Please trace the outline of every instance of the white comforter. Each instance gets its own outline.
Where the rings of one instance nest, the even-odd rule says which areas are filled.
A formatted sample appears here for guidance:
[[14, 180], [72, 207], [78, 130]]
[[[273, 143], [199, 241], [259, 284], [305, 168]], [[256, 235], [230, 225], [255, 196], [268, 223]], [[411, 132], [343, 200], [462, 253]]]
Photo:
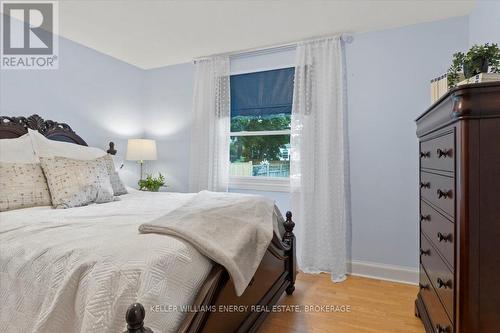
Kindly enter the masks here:
[[196, 247], [200, 252], [226, 268], [232, 278], [237, 296], [241, 296], [247, 287], [255, 273], [273, 237], [273, 221], [277, 221], [277, 208], [275, 208], [274, 201], [261, 196], [201, 191], [184, 205], [177, 209], [153, 221], [141, 225], [139, 229], [141, 233], [156, 233], [180, 237]]
[[212, 262], [188, 243], [175, 237], [155, 234], [139, 234], [138, 225], [153, 220], [180, 206], [192, 198], [193, 194], [155, 193], [133, 192], [121, 197], [121, 201], [64, 210], [57, 210], [46, 207], [33, 208], [0, 213], [0, 332], [18, 333], [29, 332], [59, 332], [63, 333], [80, 332], [122, 332], [125, 328], [124, 313], [131, 303], [139, 300], [146, 308], [146, 324], [156, 332], [174, 332], [185, 316], [180, 312], [150, 312], [150, 306], [163, 305], [162, 309], [167, 309], [166, 305], [190, 305], [212, 266]]

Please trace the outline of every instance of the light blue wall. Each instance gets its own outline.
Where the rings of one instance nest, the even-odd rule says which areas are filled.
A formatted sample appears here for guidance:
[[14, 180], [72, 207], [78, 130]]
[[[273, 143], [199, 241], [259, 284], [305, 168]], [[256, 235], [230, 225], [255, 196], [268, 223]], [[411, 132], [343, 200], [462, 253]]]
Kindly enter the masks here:
[[159, 160], [152, 163], [148, 170], [155, 173], [159, 171], [165, 175], [169, 191], [187, 192], [189, 181], [189, 165], [191, 110], [193, 97], [194, 77], [194, 64], [188, 63], [146, 71], [145, 84], [146, 90], [144, 115], [145, 137], [156, 138]]
[[353, 43], [347, 46], [346, 53], [348, 80], [348, 102], [352, 219], [352, 259], [363, 261], [417, 267], [418, 261], [418, 148], [414, 119], [430, 105], [429, 80], [447, 71], [453, 53], [468, 46], [468, 24], [466, 16], [454, 19], [355, 35]]
[[495, 43], [500, 44], [500, 1], [496, 0], [477, 0], [474, 8], [469, 17], [469, 47], [474, 44]]
[[[144, 72], [140, 69], [61, 37], [59, 43], [59, 70], [0, 70], [0, 115], [23, 116], [38, 114], [44, 118], [68, 123], [91, 146], [106, 148], [109, 141], [114, 141], [118, 150], [118, 161], [121, 161], [126, 148], [126, 138], [142, 135], [143, 127], [141, 113], [143, 109], [142, 97]], [[119, 172], [128, 184], [136, 184], [137, 166], [132, 163], [126, 163], [126, 167]]]

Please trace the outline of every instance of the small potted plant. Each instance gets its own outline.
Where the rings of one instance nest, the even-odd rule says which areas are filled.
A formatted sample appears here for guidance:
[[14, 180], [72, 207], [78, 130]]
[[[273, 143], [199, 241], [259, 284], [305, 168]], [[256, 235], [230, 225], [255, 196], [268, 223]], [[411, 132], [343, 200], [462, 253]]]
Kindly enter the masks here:
[[500, 50], [497, 44], [491, 44], [487, 43], [483, 45], [473, 45], [467, 53], [458, 52], [453, 55], [453, 61], [451, 66], [448, 71], [448, 87], [450, 88], [455, 87], [460, 80], [460, 75], [462, 71], [465, 78], [469, 78], [481, 73], [487, 73], [489, 69], [491, 73], [500, 73]]
[[165, 185], [165, 181], [164, 177], [160, 172], [157, 178], [152, 177], [152, 175], [148, 175], [147, 174], [146, 179], [143, 179], [139, 180], [138, 184], [139, 186], [139, 190], [145, 191], [158, 192], [160, 188], [161, 187]]

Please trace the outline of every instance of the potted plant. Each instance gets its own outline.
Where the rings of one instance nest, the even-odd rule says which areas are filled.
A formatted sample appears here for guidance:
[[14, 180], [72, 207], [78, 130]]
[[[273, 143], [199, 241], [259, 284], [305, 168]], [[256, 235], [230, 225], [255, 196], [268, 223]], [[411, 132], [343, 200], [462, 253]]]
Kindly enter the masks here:
[[152, 175], [148, 175], [147, 174], [146, 179], [143, 179], [139, 180], [138, 184], [139, 186], [139, 190], [145, 191], [158, 192], [160, 187], [164, 186], [165, 185], [165, 181], [164, 177], [160, 172], [157, 178], [152, 177]]
[[460, 73], [462, 72], [466, 79], [481, 73], [487, 73], [489, 68], [491, 68], [490, 72], [495, 73], [500, 73], [500, 50], [497, 44], [491, 44], [487, 43], [483, 45], [474, 45], [469, 49], [467, 53], [459, 52], [453, 54], [453, 61], [451, 66], [448, 71], [448, 87], [450, 88], [455, 87], [460, 80]]

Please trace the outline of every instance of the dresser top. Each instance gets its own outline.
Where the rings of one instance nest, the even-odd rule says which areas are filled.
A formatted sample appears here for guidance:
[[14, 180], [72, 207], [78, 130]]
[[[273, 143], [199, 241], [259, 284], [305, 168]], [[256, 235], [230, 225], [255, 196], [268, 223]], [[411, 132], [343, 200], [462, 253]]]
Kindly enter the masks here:
[[416, 119], [417, 127], [417, 136], [421, 136], [448, 125], [459, 120], [465, 119], [492, 118], [500, 117], [500, 81], [462, 85], [452, 89], [438, 100]]

